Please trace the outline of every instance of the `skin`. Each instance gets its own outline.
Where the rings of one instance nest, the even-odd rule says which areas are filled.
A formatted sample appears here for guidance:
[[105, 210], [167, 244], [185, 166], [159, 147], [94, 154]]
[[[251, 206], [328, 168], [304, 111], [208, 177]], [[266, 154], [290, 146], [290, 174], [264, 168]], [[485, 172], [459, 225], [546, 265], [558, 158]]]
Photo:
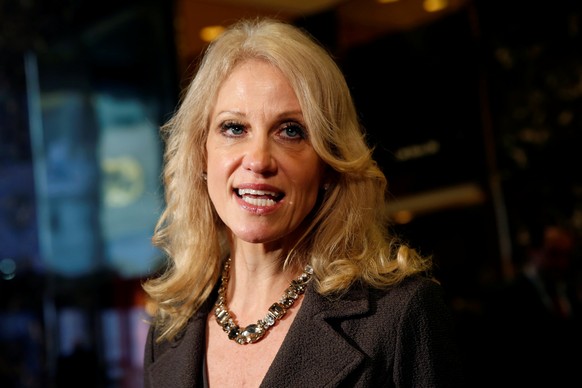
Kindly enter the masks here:
[[[309, 142], [300, 106], [293, 90], [281, 72], [273, 66], [259, 60], [251, 60], [238, 66], [220, 88], [210, 122], [210, 128], [206, 146], [208, 158], [208, 188], [211, 199], [220, 217], [232, 233], [233, 240], [256, 244], [264, 244], [267, 250], [273, 250], [282, 246], [285, 239], [296, 230], [314, 206], [322, 183], [323, 163]], [[261, 191], [242, 196], [240, 189]], [[265, 195], [267, 191], [275, 195]]]
[[[206, 145], [207, 155], [207, 180], [209, 195], [218, 214], [230, 232], [230, 245], [232, 264], [227, 293], [227, 306], [242, 326], [254, 323], [265, 315], [270, 305], [279, 298], [301, 269], [283, 268], [281, 258], [289, 244], [295, 240], [307, 215], [313, 210], [324, 179], [324, 164], [311, 145], [299, 102], [288, 81], [277, 68], [258, 60], [250, 60], [238, 65], [221, 86], [209, 122], [209, 132]], [[254, 344], [242, 346], [230, 341], [211, 313], [208, 317], [207, 328], [207, 359], [208, 375], [211, 386], [258, 386], [266, 373], [282, 342], [302, 302], [301, 296], [292, 308], [267, 334], [264, 339]]]

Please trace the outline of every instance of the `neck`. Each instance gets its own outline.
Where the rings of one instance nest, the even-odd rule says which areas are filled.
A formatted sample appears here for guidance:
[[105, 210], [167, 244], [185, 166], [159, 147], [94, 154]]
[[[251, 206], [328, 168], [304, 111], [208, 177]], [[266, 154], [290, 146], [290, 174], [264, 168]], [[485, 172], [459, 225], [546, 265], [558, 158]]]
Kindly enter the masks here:
[[[232, 288], [230, 285], [236, 278], [231, 275], [234, 267], [231, 258], [225, 264], [222, 275], [218, 298], [215, 307], [214, 314], [218, 323], [228, 334], [229, 338], [240, 344], [251, 343], [260, 340], [269, 329], [285, 316], [288, 309], [292, 307], [301, 296], [305, 290], [313, 272], [311, 267], [307, 266], [301, 274], [290, 282], [288, 286], [270, 306], [267, 313], [252, 323], [247, 326], [241, 324], [242, 314], [237, 315], [229, 306], [229, 301], [228, 290]], [[240, 296], [238, 300], [242, 300]], [[255, 307], [254, 303], [250, 303]]]
[[259, 318], [257, 315], [262, 315], [272, 305], [273, 301], [277, 300], [288, 286], [291, 281], [300, 274], [302, 270], [292, 269], [283, 269], [283, 261], [276, 257], [262, 257], [261, 260], [254, 258], [248, 261], [246, 256], [238, 255], [231, 257], [230, 278], [227, 293], [229, 307], [239, 318], [240, 322], [252, 322]]

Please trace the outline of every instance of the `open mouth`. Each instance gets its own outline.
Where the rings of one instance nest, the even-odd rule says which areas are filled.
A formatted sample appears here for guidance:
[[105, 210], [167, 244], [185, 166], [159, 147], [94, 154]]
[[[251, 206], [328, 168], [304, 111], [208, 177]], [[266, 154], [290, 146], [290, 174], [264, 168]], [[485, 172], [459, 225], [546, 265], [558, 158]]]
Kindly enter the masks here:
[[237, 196], [247, 203], [256, 206], [271, 206], [275, 204], [283, 198], [285, 194], [269, 191], [260, 190], [252, 189], [234, 189]]

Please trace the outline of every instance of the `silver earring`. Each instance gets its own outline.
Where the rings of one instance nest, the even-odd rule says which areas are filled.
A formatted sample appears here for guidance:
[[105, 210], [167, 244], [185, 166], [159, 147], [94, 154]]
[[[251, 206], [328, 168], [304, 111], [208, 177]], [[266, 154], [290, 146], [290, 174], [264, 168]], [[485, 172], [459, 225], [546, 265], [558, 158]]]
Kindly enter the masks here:
[[202, 179], [205, 181], [207, 181], [207, 174], [208, 173], [204, 172], [202, 174]]
[[323, 190], [326, 191], [329, 189], [330, 185], [329, 183], [325, 183], [323, 186]]

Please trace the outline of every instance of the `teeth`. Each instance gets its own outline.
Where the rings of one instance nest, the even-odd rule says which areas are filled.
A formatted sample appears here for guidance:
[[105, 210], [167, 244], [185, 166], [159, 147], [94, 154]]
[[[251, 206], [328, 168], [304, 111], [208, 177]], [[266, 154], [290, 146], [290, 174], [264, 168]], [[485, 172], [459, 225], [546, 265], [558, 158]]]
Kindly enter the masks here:
[[[277, 197], [277, 193], [275, 192], [261, 190], [249, 189], [238, 189], [238, 193], [245, 202], [255, 206], [271, 206], [276, 204], [275, 198]], [[255, 196], [261, 196], [261, 198], [253, 197]], [[267, 196], [273, 198], [264, 198]]]
[[251, 189], [238, 189], [239, 195], [243, 196], [248, 194], [255, 195], [268, 195], [274, 197], [278, 196], [277, 195], [277, 193], [268, 191], [257, 190]]
[[277, 203], [275, 201], [271, 199], [259, 198], [247, 197], [243, 196], [242, 198], [245, 202], [255, 206], [271, 206], [275, 204]]

